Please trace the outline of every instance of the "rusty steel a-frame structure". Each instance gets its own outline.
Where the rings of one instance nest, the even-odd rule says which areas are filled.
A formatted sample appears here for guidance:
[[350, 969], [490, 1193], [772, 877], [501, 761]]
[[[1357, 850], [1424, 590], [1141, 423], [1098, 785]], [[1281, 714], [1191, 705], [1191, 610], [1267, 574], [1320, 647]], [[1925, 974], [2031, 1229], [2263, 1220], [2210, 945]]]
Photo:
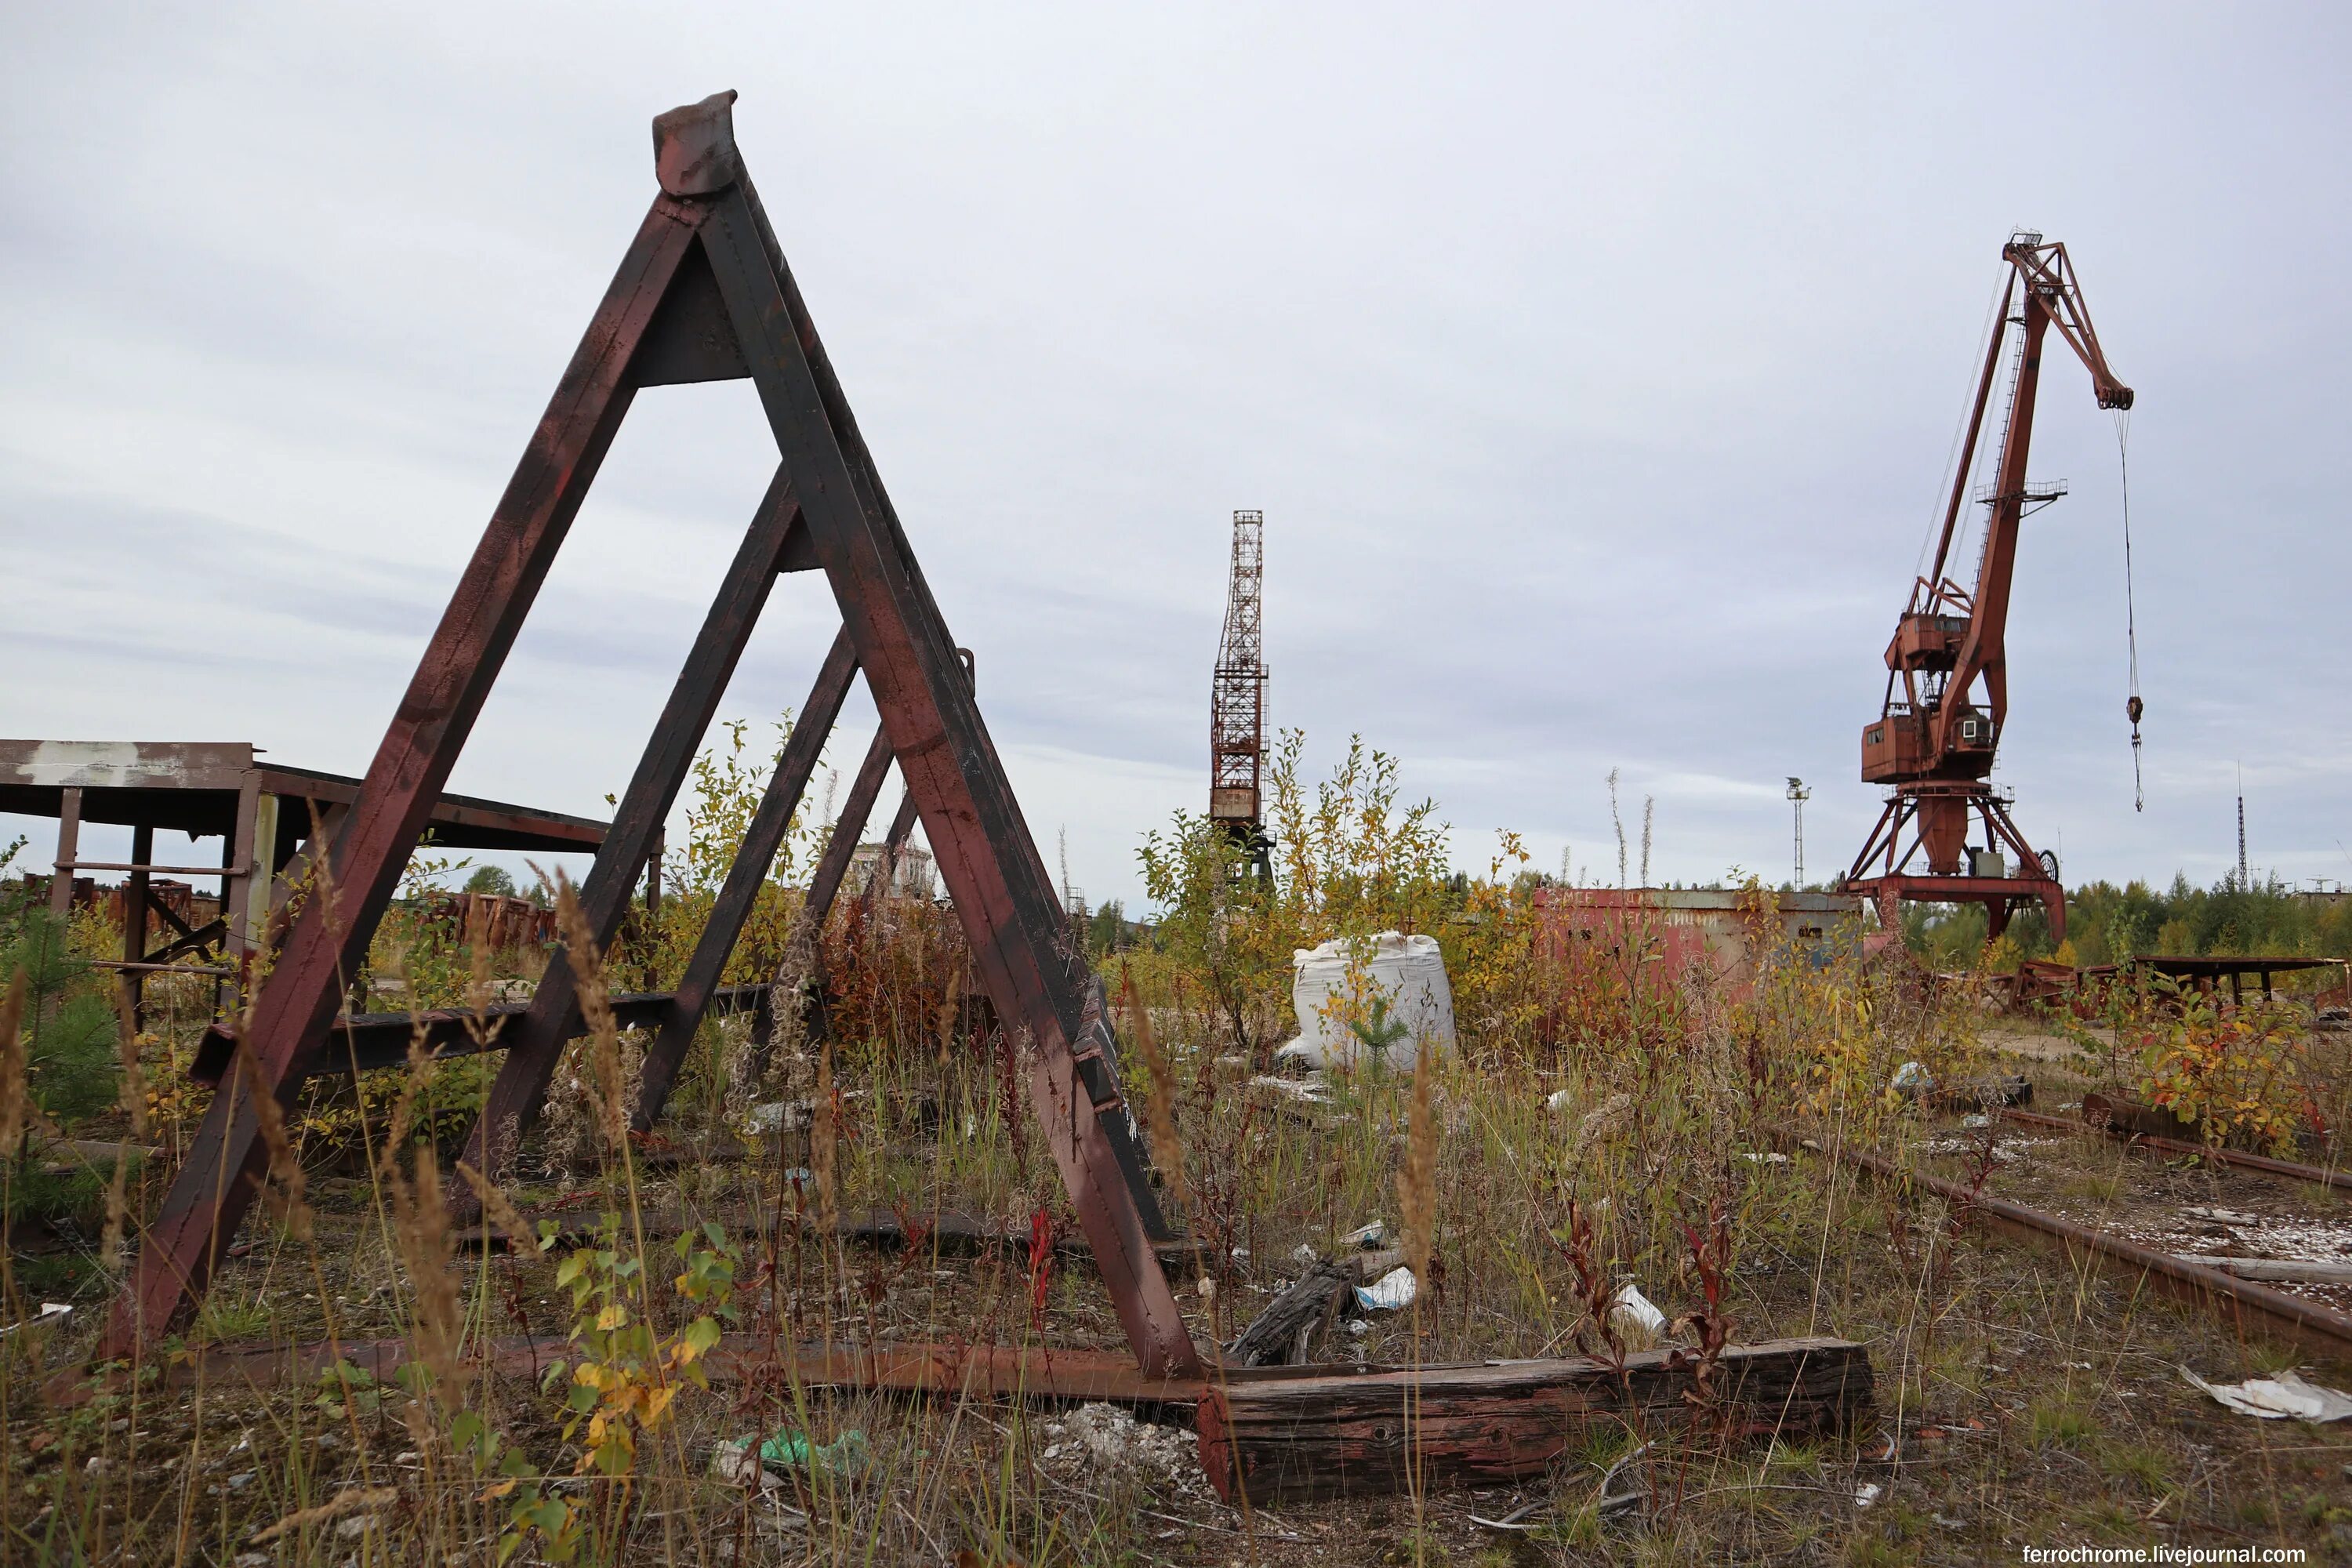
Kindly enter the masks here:
[[[761, 398], [781, 459], [583, 885], [581, 902], [597, 941], [607, 942], [778, 574], [822, 570], [843, 619], [657, 1038], [647, 1078], [673, 1073], [805, 786], [852, 679], [863, 672], [883, 730], [860, 781], [897, 763], [1002, 1026], [1024, 1049], [1032, 1102], [1142, 1373], [1197, 1378], [1202, 1363], [1150, 1244], [1161, 1226], [1118, 1086], [1107, 1014], [982, 720], [971, 684], [733, 141], [730, 90], [655, 119], [658, 192], [554, 394], [429, 643], [331, 852], [335, 907], [313, 899], [297, 914], [238, 1045], [283, 1105], [329, 1046], [343, 977], [354, 970], [623, 418], [640, 388], [748, 377]], [[103, 1353], [121, 1356], [162, 1332], [204, 1291], [268, 1164], [252, 1102], [231, 1074], [215, 1096], [116, 1306]], [[478, 1166], [502, 1169], [541, 1107], [564, 1041], [580, 1030], [575, 978], [559, 950], [529, 1006], [502, 1038], [505, 1056], [468, 1146]]]

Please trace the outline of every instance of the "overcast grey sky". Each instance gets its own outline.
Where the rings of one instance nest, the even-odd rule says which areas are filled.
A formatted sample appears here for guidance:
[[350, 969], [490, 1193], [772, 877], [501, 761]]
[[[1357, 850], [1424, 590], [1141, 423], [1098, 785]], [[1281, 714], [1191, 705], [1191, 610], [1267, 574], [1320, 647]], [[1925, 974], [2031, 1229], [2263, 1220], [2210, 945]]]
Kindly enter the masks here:
[[[977, 652], [984, 710], [1049, 861], [1066, 825], [1072, 878], [1095, 899], [1137, 895], [1139, 836], [1205, 795], [1206, 700], [1234, 507], [1264, 508], [1273, 713], [1325, 768], [1354, 731], [1404, 757], [1407, 789], [1439, 798], [1463, 865], [1483, 865], [1497, 826], [1614, 879], [1604, 774], [1657, 800], [1656, 879], [1788, 871], [1787, 774], [1809, 780], [1808, 869], [1840, 869], [1877, 810], [1856, 754], [1882, 690], [1881, 649], [1917, 562], [2012, 226], [2067, 240], [2115, 369], [2139, 392], [2130, 446], [2149, 808], [2131, 811], [2116, 433], [2071, 355], [2046, 359], [2033, 467], [2073, 492], [2025, 525], [2011, 643], [2012, 715], [2000, 766], [2027, 834], [2063, 851], [2067, 880], [2223, 871], [2242, 760], [2254, 865], [2352, 880], [2344, 437], [2348, 26], [2341, 7], [1318, 7], [408, 6], [372, 22], [345, 6], [11, 6], [0, 23], [0, 734], [252, 741], [295, 764], [362, 773], [453, 582], [653, 190], [648, 117], [733, 86], [739, 138], [953, 632]], [[625, 776], [773, 461], [753, 395], [740, 382], [640, 398], [453, 782], [458, 789], [597, 816]], [[762, 721], [802, 698], [835, 621], [821, 583], [787, 580], [722, 711]], [[829, 756], [847, 773], [873, 723], [861, 697]]]

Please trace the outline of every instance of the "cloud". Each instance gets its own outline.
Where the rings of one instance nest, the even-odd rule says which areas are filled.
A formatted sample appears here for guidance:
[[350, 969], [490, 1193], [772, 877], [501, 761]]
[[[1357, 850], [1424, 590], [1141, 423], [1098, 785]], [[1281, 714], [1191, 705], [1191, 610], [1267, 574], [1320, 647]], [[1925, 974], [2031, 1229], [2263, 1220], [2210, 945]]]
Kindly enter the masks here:
[[[2296, 875], [2339, 875], [2347, 705], [2336, 602], [2352, 564], [2333, 384], [2352, 325], [2336, 274], [2352, 216], [2309, 195], [2346, 183], [2342, 16], [1834, 14], [1068, 7], [1018, 16], [722, 5], [688, 28], [625, 7], [385, 16], [270, 3], [239, 9], [34, 8], [6, 23], [13, 81], [0, 141], [0, 731], [254, 739], [301, 764], [360, 771], [650, 193], [646, 117], [730, 84], [745, 151], [950, 629], [978, 655], [983, 709], [1048, 855], [1066, 823], [1075, 882], [1135, 902], [1140, 836], [1205, 793], [1206, 694], [1234, 507], [1265, 510], [1271, 707], [1327, 767], [1353, 731], [1404, 758], [1407, 795], [1435, 794], [1469, 864], [1504, 823], [1542, 846], [1613, 844], [1602, 778], [1658, 798], [1657, 875], [1689, 879], [1785, 863], [1788, 774], [1807, 778], [1809, 869], [1843, 860], [1879, 809], [1855, 756], [1967, 389], [2002, 237], [2021, 220], [2070, 241], [2110, 356], [2140, 394], [2129, 449], [2149, 810], [2130, 810], [2118, 446], [2067, 356], [2045, 366], [2034, 466], [2074, 489], [2026, 526], [2009, 649], [2015, 710], [1999, 778], [2074, 876], [2158, 877], [2234, 849], [2235, 762], [2244, 759], [2254, 858]], [[775, 458], [747, 387], [662, 388], [635, 408], [457, 773], [459, 787], [578, 811], [622, 786]], [[822, 584], [787, 583], [728, 696], [727, 713], [761, 719], [800, 702], [832, 625]], [[2013, 37], [2029, 24], [2054, 57], [2104, 62], [2061, 95], [2013, 68]]]

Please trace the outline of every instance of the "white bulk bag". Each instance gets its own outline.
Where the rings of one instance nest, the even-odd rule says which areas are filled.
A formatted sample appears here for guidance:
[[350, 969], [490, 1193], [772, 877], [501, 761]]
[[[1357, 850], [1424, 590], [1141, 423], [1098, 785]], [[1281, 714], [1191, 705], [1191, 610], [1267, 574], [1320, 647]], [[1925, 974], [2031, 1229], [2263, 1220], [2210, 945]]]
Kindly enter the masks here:
[[1435, 938], [1386, 931], [1369, 938], [1339, 939], [1294, 952], [1293, 1000], [1301, 1035], [1276, 1051], [1276, 1064], [1319, 1070], [1330, 1065], [1353, 1065], [1367, 1047], [1343, 1021], [1348, 1006], [1329, 1007], [1331, 997], [1348, 995], [1351, 955], [1356, 960], [1363, 1003], [1370, 1004], [1373, 987], [1388, 999], [1388, 1018], [1404, 1025], [1404, 1035], [1387, 1051], [1387, 1066], [1412, 1072], [1424, 1034], [1436, 1053], [1452, 1050], [1455, 1037], [1450, 985]]

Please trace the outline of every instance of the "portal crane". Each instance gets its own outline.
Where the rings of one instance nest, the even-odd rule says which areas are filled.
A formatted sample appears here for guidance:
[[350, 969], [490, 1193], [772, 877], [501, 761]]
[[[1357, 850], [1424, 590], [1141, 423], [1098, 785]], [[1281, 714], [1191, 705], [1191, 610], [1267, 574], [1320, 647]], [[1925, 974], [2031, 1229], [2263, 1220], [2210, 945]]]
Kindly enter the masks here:
[[[2064, 897], [2054, 856], [2035, 852], [2010, 817], [2010, 797], [1987, 782], [2008, 711], [2005, 637], [2021, 520], [2064, 493], [2064, 485], [2029, 481], [2027, 464], [2044, 337], [2053, 325], [2089, 370], [2100, 408], [2128, 411], [2135, 395], [2108, 367], [2063, 244], [2020, 231], [2002, 247], [2007, 278], [1930, 573], [1916, 579], [1884, 658], [1889, 673], [1881, 716], [1863, 731], [1862, 777], [1891, 791], [1877, 826], [1843, 880], [1846, 889], [1876, 899], [1890, 931], [1901, 900], [1983, 903], [1989, 911], [1989, 937], [2000, 936], [2014, 910], [2037, 899], [2046, 909], [2053, 942], [2064, 940]], [[1946, 574], [2007, 329], [2020, 327], [1996, 478], [1973, 498], [1989, 510], [1974, 587], [1966, 590]], [[1966, 843], [1972, 819], [1984, 829], [1982, 847]]]

